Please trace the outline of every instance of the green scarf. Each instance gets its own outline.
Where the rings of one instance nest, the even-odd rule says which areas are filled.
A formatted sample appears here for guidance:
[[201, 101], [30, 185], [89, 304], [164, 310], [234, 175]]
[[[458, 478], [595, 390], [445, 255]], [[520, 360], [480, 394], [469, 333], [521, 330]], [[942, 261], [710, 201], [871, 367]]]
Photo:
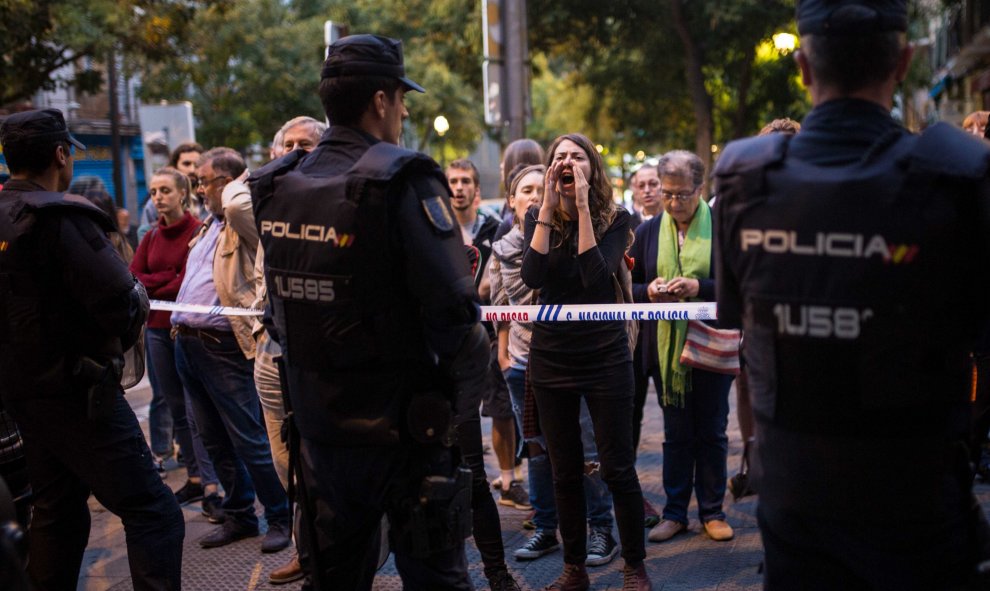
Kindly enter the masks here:
[[[679, 248], [676, 222], [670, 215], [664, 214], [660, 222], [657, 267], [658, 276], [667, 281], [678, 276], [695, 279], [708, 278], [710, 274], [712, 223], [710, 209], [707, 203], [701, 200], [687, 232], [683, 245]], [[688, 320], [666, 321], [657, 321], [658, 328], [657, 337], [660, 373], [662, 380], [661, 403], [666, 406], [684, 407], [686, 393], [692, 390], [690, 367], [683, 366], [679, 360], [686, 339]]]

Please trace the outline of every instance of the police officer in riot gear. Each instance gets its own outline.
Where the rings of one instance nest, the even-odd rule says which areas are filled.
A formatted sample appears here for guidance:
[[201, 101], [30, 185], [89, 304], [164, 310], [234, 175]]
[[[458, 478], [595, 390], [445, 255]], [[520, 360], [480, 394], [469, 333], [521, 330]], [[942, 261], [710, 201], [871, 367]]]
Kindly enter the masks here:
[[383, 512], [389, 516], [391, 544], [405, 589], [470, 589], [462, 540], [470, 532], [470, 471], [457, 468], [455, 426], [476, 417], [486, 373], [489, 341], [479, 322], [479, 303], [456, 223], [452, 216], [444, 174], [429, 157], [397, 147], [406, 111], [403, 94], [424, 89], [405, 76], [400, 41], [372, 35], [354, 35], [330, 45], [319, 92], [331, 127], [311, 154], [297, 150], [257, 171], [250, 180], [276, 334], [282, 346], [289, 404], [301, 437], [300, 465], [315, 533], [305, 529], [313, 585], [347, 589], [371, 589], [378, 553], [377, 528]]
[[757, 439], [754, 472], [760, 496], [758, 519], [765, 547], [765, 589], [883, 589], [914, 590], [984, 588], [973, 578], [985, 522], [973, 500], [965, 446], [968, 422], [968, 352], [986, 321], [990, 255], [990, 151], [981, 141], [943, 123], [914, 136], [889, 116], [895, 86], [905, 77], [912, 51], [906, 43], [906, 0], [801, 0], [796, 12], [802, 47], [796, 58], [814, 105], [797, 136], [777, 134], [730, 143], [716, 167], [719, 323], [743, 326]]
[[123, 520], [131, 578], [136, 589], [179, 589], [184, 521], [174, 496], [158, 476], [137, 420], [120, 387], [124, 351], [135, 343], [148, 312], [148, 298], [106, 236], [117, 225], [85, 198], [64, 193], [72, 176], [75, 149], [85, 148], [68, 133], [61, 111], [45, 110], [12, 114], [0, 126], [0, 143], [13, 176], [0, 193], [0, 376], [2, 404], [19, 426], [24, 441], [29, 477], [34, 493], [34, 507], [29, 536], [29, 575], [36, 590], [75, 588], [90, 527], [87, 499], [92, 492], [100, 503]]

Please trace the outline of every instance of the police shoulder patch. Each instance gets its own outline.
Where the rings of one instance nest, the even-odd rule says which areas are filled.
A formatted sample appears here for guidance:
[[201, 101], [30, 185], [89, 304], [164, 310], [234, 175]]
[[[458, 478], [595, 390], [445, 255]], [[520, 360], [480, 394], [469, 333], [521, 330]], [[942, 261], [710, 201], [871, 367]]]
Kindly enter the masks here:
[[432, 226], [439, 232], [450, 232], [454, 227], [454, 222], [453, 217], [443, 197], [437, 196], [421, 199], [421, 204], [426, 215]]

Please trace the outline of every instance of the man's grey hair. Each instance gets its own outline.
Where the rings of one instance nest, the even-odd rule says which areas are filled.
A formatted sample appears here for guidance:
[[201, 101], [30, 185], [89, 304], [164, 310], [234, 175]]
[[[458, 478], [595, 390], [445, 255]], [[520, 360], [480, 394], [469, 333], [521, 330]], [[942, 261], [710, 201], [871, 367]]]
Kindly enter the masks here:
[[657, 166], [658, 177], [673, 176], [690, 179], [695, 189], [703, 184], [705, 176], [705, 166], [701, 159], [694, 153], [684, 150], [673, 150], [662, 155], [659, 160]]
[[320, 139], [328, 127], [326, 123], [308, 116], [298, 116], [287, 121], [283, 125], [276, 133], [272, 142], [272, 148], [278, 148], [282, 143], [285, 133], [291, 129], [301, 125], [308, 125], [311, 136], [314, 138], [314, 143], [318, 143]]
[[199, 168], [209, 163], [215, 171], [230, 177], [236, 179], [246, 170], [246, 166], [243, 157], [234, 149], [227, 147], [217, 147], [209, 150], [201, 155], [198, 162]]

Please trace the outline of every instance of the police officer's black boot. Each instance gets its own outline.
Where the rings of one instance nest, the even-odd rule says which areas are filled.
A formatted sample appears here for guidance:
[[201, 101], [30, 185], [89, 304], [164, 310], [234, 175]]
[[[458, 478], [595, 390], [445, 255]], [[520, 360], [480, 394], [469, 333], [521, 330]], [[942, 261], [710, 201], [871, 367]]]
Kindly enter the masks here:
[[501, 570], [496, 572], [488, 579], [491, 591], [521, 591], [521, 589], [510, 573], [506, 570]]

